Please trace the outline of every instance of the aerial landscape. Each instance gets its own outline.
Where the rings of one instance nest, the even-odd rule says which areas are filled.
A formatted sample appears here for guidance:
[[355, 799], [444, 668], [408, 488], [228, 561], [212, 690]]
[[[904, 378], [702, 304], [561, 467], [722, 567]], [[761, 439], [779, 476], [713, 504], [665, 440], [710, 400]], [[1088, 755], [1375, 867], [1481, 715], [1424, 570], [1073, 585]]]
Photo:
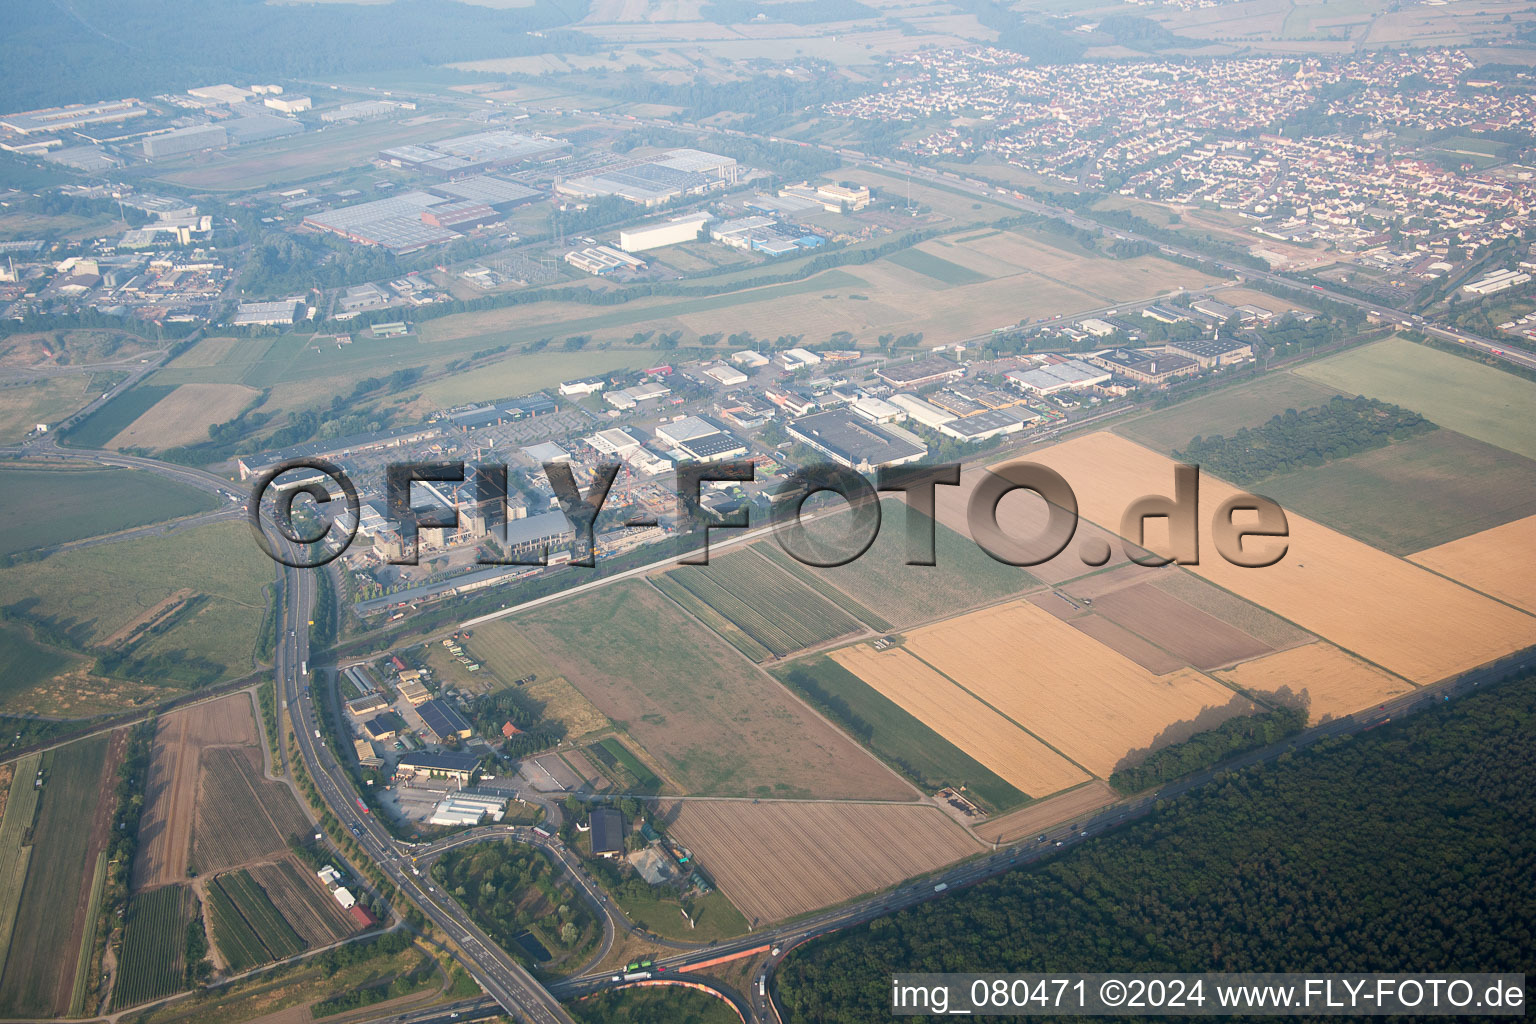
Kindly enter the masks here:
[[804, 1024], [947, 1016], [1524, 1015], [1536, 891], [1536, 4], [1520, 0], [160, 0], [140, 6], [78, 0], [8, 10], [0, 41], [0, 805], [0, 1021], [220, 1024]]

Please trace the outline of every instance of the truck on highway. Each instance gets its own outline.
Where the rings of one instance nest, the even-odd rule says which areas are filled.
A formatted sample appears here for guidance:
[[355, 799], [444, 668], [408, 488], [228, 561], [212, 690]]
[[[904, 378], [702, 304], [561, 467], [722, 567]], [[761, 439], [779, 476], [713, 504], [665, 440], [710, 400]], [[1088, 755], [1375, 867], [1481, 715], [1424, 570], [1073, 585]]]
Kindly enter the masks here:
[[322, 738], [321, 732], [318, 728], [314, 730], [314, 735], [316, 739]]
[[940, 883], [934, 887], [934, 892], [938, 893], [947, 890], [948, 886], [948, 883]]
[[355, 798], [355, 801], [359, 809], [361, 814], [369, 814], [370, 812], [367, 806], [361, 798]]
[[622, 980], [626, 982], [645, 980], [651, 978], [651, 972], [642, 971], [641, 972], [627, 973], [622, 976]]

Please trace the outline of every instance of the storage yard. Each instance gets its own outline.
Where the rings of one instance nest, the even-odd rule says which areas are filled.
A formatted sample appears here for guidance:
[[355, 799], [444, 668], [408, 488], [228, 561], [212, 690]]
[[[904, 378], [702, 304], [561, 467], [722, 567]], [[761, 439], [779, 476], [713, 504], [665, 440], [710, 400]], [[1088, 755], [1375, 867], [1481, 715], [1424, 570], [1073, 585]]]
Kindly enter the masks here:
[[700, 864], [750, 922], [759, 925], [814, 910], [943, 866], [983, 848], [938, 808], [920, 805], [803, 802], [681, 801], [660, 803], [657, 810], [671, 835], [691, 849]]

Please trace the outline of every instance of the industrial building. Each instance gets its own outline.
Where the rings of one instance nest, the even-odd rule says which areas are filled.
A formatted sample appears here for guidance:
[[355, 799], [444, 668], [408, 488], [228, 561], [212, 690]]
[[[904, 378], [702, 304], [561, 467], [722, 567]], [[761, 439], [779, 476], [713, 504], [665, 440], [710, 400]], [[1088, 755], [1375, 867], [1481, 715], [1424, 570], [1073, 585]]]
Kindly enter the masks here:
[[653, 207], [687, 195], [696, 195], [735, 184], [738, 179], [737, 163], [733, 158], [691, 149], [677, 149], [647, 161], [638, 162], [568, 179], [557, 183], [556, 190], [560, 194], [580, 199], [616, 196], [646, 207]]
[[773, 218], [765, 216], [751, 216], [723, 222], [711, 229], [711, 236], [715, 241], [731, 247], [773, 256], [782, 255], [799, 250], [819, 247], [825, 242], [819, 236], [783, 227]]
[[575, 251], [567, 252], [564, 257], [565, 262], [581, 270], [596, 275], [605, 275], [619, 269], [642, 270], [646, 268], [646, 262], [605, 245], [598, 245]]
[[713, 220], [712, 214], [705, 212], [620, 230], [620, 249], [628, 253], [640, 252], [655, 248], [697, 240], [705, 224]]
[[568, 546], [574, 541], [575, 534], [571, 523], [562, 511], [556, 510], [516, 520], [509, 520], [502, 529], [499, 538], [508, 556], [521, 559], [531, 564], [535, 559]]
[[1462, 290], [1467, 293], [1481, 296], [1497, 293], [1530, 281], [1531, 274], [1513, 269], [1504, 269], [1488, 275], [1478, 281], [1463, 286]]
[[452, 704], [442, 699], [433, 699], [422, 704], [416, 709], [436, 743], [443, 744], [454, 738], [467, 739], [474, 734], [472, 726]]
[[437, 804], [428, 820], [429, 824], [451, 826], [478, 825], [487, 817], [498, 822], [503, 819], [508, 797], [493, 791], [462, 789], [449, 795]]
[[869, 472], [881, 466], [901, 465], [918, 461], [927, 454], [927, 446], [910, 432], [890, 424], [876, 424], [863, 419], [849, 409], [834, 409], [790, 421], [786, 427], [791, 435], [844, 466], [859, 472]]
[[1023, 390], [1042, 395], [1049, 395], [1068, 390], [1077, 390], [1105, 383], [1111, 380], [1112, 375], [1107, 369], [1076, 359], [1070, 359], [1059, 362], [1047, 363], [1032, 369], [1008, 372], [1006, 380]]
[[65, 132], [91, 125], [113, 123], [145, 116], [150, 112], [137, 99], [130, 98], [89, 104], [75, 104], [46, 108], [0, 116], [0, 128], [23, 136]]
[[386, 198], [309, 215], [303, 221], [304, 225], [332, 232], [358, 244], [377, 245], [400, 255], [460, 237], [459, 232], [424, 222], [423, 213], [431, 207], [450, 202], [443, 197], [423, 191], [413, 190]]
[[396, 763], [395, 779], [406, 780], [421, 777], [454, 779], [464, 784], [472, 783], [477, 773], [479, 760], [474, 754], [449, 752], [430, 753], [426, 752], [412, 752], [402, 756]]
[[312, 99], [307, 96], [268, 96], [263, 100], [264, 106], [286, 114], [296, 114], [312, 109]]
[[1229, 338], [1207, 340], [1195, 340], [1168, 342], [1163, 347], [1165, 351], [1195, 360], [1202, 369], [1232, 364], [1253, 358], [1252, 344]]
[[301, 297], [291, 297], [286, 299], [264, 302], [240, 303], [230, 322], [232, 326], [256, 326], [291, 325], [303, 301]]
[[[966, 442], [980, 442], [997, 436], [1020, 432], [1025, 425], [1026, 419], [1017, 414], [1000, 410], [989, 410], [972, 416], [955, 418], [939, 427], [939, 433]], [[1039, 418], [1038, 414], [1028, 413], [1028, 422]]]
[[228, 134], [222, 124], [208, 124], [179, 129], [148, 137], [141, 144], [144, 156], [149, 159], [158, 159], [225, 147], [229, 142]]
[[689, 415], [660, 425], [655, 428], [655, 436], [663, 444], [669, 447], [677, 447], [689, 441], [721, 433], [721, 429], [711, 422], [701, 417]]
[[872, 198], [868, 187], [831, 184], [813, 186], [805, 182], [781, 188], [779, 194], [781, 198], [804, 201], [807, 205], [819, 205], [828, 212], [840, 212], [845, 209], [853, 211], [861, 210], [868, 206]]
[[1154, 349], [1113, 349], [1090, 355], [1089, 361], [1111, 370], [1115, 374], [1143, 384], [1161, 385], [1175, 378], [1199, 372], [1200, 366], [1194, 359]]
[[947, 359], [930, 356], [906, 362], [887, 364], [876, 371], [877, 376], [894, 387], [916, 388], [941, 381], [962, 378], [965, 374], [965, 368]]
[[908, 394], [897, 394], [891, 397], [890, 404], [902, 410], [914, 421], [935, 431], [945, 424], [958, 418], [955, 414], [940, 408], [914, 395]]
[[569, 141], [538, 135], [528, 135], [501, 128], [426, 144], [394, 147], [380, 151], [379, 158], [391, 164], [446, 178], [460, 178], [465, 175], [501, 167], [510, 167], [537, 160], [543, 160], [565, 155], [571, 149]]
[[388, 116], [402, 109], [414, 109], [415, 104], [383, 100], [367, 100], [346, 104], [321, 112], [320, 119], [327, 123], [333, 123], [350, 120], [365, 120]]

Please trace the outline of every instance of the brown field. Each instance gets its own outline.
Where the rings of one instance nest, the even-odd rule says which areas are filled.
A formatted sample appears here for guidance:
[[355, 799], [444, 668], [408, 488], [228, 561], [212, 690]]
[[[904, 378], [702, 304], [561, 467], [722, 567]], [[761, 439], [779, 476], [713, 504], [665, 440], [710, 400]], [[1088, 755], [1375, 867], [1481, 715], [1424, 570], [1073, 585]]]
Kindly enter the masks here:
[[1458, 581], [1497, 599], [1513, 604], [1536, 613], [1536, 562], [1529, 555], [1536, 546], [1536, 516], [1530, 516], [1410, 555], [1410, 560]]
[[1182, 601], [1148, 581], [1103, 595], [1093, 603], [1095, 612], [1138, 634], [1192, 666], [1205, 670], [1270, 653], [1271, 648], [1244, 632]]
[[1105, 617], [1096, 614], [1071, 618], [1066, 621], [1072, 626], [1103, 645], [1120, 654], [1155, 675], [1165, 675], [1186, 666], [1186, 662]]
[[[1215, 549], [1208, 519], [1202, 524], [1199, 576], [1387, 669], [1416, 682], [1431, 682], [1478, 666], [1536, 643], [1536, 618], [1516, 610], [1300, 516], [1289, 515], [1289, 551], [1277, 565], [1261, 570], [1229, 564]], [[1081, 515], [1092, 522], [1117, 524], [1125, 508], [1142, 495], [1172, 493], [1173, 461], [1116, 435], [1098, 432], [1033, 452], [1028, 459], [1049, 466], [1066, 478], [1076, 493]], [[1204, 518], [1238, 489], [1202, 473], [1200, 507]], [[1148, 545], [1157, 546], [1155, 530], [1149, 530]]]
[[1308, 709], [1310, 723], [1343, 716], [1382, 702], [1387, 698], [1413, 690], [1412, 685], [1325, 642], [1317, 642], [1244, 663], [1219, 673], [1233, 684], [1258, 695], [1277, 698], [1281, 703], [1293, 704], [1301, 700]]
[[179, 386], [151, 407], [120, 432], [106, 446], [110, 448], [137, 447], [160, 449], [206, 441], [209, 426], [234, 418], [259, 394], [258, 390], [243, 385], [223, 383], [187, 383]]
[[160, 885], [186, 881], [201, 770], [205, 750], [215, 747], [254, 746], [259, 738], [249, 695], [239, 693], [167, 714], [159, 721], [154, 740], [132, 883], [135, 891]]
[[965, 831], [938, 809], [929, 805], [716, 801], [686, 801], [658, 804], [659, 817], [668, 824], [670, 833], [693, 851], [701, 865], [754, 926], [812, 911], [941, 867], [982, 849]]
[[356, 929], [355, 922], [320, 884], [318, 878], [306, 868], [296, 865], [291, 858], [286, 857], [276, 862], [251, 868], [251, 875], [267, 894], [283, 917], [312, 948], [327, 945], [344, 937]]
[[205, 752], [193, 839], [191, 859], [196, 872], [207, 875], [275, 857], [285, 852], [289, 839], [307, 833], [309, 822], [285, 784], [261, 779], [261, 753], [253, 748], [220, 747]]
[[832, 653], [835, 661], [1026, 795], [1039, 798], [1087, 781], [1090, 775], [900, 648], [879, 651], [862, 644]]
[[1035, 834], [1048, 827], [1088, 816], [1098, 809], [1114, 803], [1118, 796], [1105, 782], [1096, 780], [1088, 784], [979, 824], [973, 830], [980, 840], [990, 843], [1008, 843]]
[[1276, 651], [1312, 642], [1316, 638], [1300, 628], [1251, 602], [1219, 588], [1186, 570], [1170, 567], [1168, 571], [1152, 576], [1153, 584], [1188, 604], [1238, 628]]
[[1029, 602], [1013, 602], [907, 633], [906, 649], [1091, 772], [1104, 778], [1127, 761], [1216, 725], [1230, 717], [1251, 712], [1253, 704], [1210, 679], [1189, 669], [1158, 677]]

